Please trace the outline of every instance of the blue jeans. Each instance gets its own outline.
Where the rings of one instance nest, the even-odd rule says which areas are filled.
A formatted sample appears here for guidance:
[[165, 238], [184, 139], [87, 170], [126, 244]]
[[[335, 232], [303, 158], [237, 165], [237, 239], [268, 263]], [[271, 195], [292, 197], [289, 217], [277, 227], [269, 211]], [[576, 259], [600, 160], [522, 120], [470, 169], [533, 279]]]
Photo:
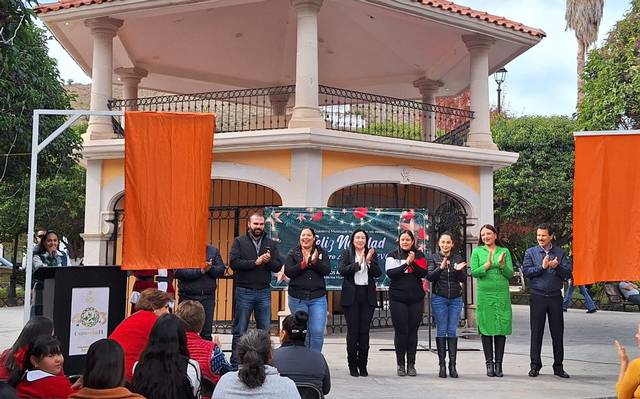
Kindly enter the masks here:
[[307, 300], [303, 300], [289, 296], [288, 303], [290, 310], [292, 314], [299, 310], [306, 311], [309, 315], [309, 322], [307, 340], [307, 346], [312, 350], [319, 352], [323, 351], [322, 350], [327, 319], [327, 298], [324, 296], [314, 299]]
[[436, 337], [456, 337], [456, 331], [463, 304], [462, 297], [459, 297], [450, 299], [434, 294], [431, 299], [432, 309], [435, 317], [437, 330]]
[[[582, 295], [585, 300], [585, 304], [588, 310], [596, 309], [596, 305], [589, 294], [585, 286], [578, 286]], [[562, 305], [563, 309], [568, 309], [570, 305], [574, 289], [573, 281], [571, 281], [567, 289]]]
[[237, 369], [239, 359], [237, 357], [237, 344], [240, 337], [247, 331], [251, 315], [253, 312], [256, 322], [256, 327], [262, 330], [269, 331], [271, 322], [271, 288], [257, 289], [259, 290], [240, 287], [235, 287], [235, 299], [233, 325], [232, 354], [230, 361], [233, 368]]

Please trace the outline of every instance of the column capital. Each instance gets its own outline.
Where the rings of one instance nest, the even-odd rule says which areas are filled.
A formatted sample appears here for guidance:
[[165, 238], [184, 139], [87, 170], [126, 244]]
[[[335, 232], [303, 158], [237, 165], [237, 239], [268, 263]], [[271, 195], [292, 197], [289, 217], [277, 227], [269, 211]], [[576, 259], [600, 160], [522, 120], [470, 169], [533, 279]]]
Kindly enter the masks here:
[[421, 77], [412, 82], [414, 87], [418, 89], [423, 96], [428, 96], [434, 94], [440, 88], [444, 86], [444, 83], [438, 80], [433, 80], [425, 77]]
[[120, 81], [124, 83], [128, 83], [139, 84], [142, 78], [146, 77], [148, 75], [148, 71], [144, 69], [136, 67], [126, 68], [121, 67], [114, 70], [115, 74], [119, 77]]
[[122, 26], [124, 22], [123, 20], [113, 18], [109, 17], [100, 17], [98, 18], [88, 19], [83, 22], [85, 26], [91, 29], [92, 35], [101, 34], [109, 35], [113, 38], [117, 33], [117, 32]]
[[475, 34], [477, 35], [462, 35], [462, 39], [466, 46], [468, 50], [472, 50], [481, 49], [481, 50], [488, 49], [495, 43], [495, 39], [487, 36], [481, 35]]
[[324, 0], [291, 0], [291, 4], [297, 11], [308, 10], [319, 12]]

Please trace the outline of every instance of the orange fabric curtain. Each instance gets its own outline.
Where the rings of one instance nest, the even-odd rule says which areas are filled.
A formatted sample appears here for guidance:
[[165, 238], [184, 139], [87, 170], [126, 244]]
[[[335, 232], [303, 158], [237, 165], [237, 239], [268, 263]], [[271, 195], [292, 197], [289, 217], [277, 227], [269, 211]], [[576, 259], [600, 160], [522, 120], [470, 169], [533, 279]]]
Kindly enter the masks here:
[[618, 134], [584, 135], [577, 134], [575, 140], [575, 167], [573, 227], [574, 283], [578, 285], [604, 281], [640, 280], [640, 169], [637, 164], [640, 159], [640, 134]]
[[209, 214], [208, 210], [211, 180], [213, 137], [215, 118], [214, 114], [192, 113], [126, 112], [125, 117], [125, 213], [122, 269], [139, 270], [165, 268], [174, 269], [204, 266]]

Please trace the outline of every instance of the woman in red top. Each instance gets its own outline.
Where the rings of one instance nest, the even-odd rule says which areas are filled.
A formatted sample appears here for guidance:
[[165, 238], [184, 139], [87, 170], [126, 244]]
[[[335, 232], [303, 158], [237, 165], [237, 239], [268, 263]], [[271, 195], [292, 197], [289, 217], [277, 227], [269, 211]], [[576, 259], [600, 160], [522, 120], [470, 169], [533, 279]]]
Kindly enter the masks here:
[[5, 349], [0, 356], [0, 380], [7, 381], [15, 369], [19, 378], [22, 374], [22, 369], [24, 362], [24, 358], [28, 349], [29, 344], [33, 342], [38, 336], [43, 335], [52, 336], [54, 327], [52, 321], [44, 316], [35, 316], [26, 323], [17, 339], [12, 347]]
[[134, 364], [138, 361], [140, 356], [147, 344], [148, 338], [152, 328], [157, 318], [162, 315], [169, 313], [170, 304], [172, 299], [168, 293], [155, 289], [147, 289], [142, 292], [136, 304], [136, 312], [120, 323], [112, 333], [109, 338], [119, 343], [122, 347], [125, 353], [125, 376], [127, 381], [131, 382]]
[[22, 377], [16, 380], [13, 376], [9, 381], [10, 385], [15, 386], [17, 398], [34, 398], [65, 399], [74, 392], [68, 379], [61, 373], [64, 360], [60, 347], [60, 343], [55, 337], [48, 335], [41, 335], [30, 345], [25, 358], [24, 369], [27, 370]]

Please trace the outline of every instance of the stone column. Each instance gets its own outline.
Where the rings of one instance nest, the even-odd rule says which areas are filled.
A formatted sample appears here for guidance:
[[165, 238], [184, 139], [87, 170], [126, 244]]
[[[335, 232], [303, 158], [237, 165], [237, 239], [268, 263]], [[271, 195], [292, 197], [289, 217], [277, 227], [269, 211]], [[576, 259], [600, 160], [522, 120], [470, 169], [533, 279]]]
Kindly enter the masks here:
[[295, 105], [291, 119], [288, 125], [289, 128], [304, 127], [326, 127], [325, 122], [321, 114], [318, 103], [318, 20], [318, 14], [324, 0], [290, 0], [295, 9], [297, 16], [297, 42], [296, 65], [296, 82]]
[[[120, 81], [123, 85], [123, 99], [130, 100], [138, 98], [138, 86], [142, 79], [148, 75], [147, 71], [141, 68], [135, 67], [131, 68], [118, 68], [114, 71], [118, 76]], [[126, 110], [131, 111], [137, 110], [137, 105], [132, 104], [132, 105], [126, 107]]]
[[498, 150], [492, 139], [490, 128], [490, 121], [488, 75], [489, 75], [488, 64], [488, 58], [489, 48], [496, 41], [492, 38], [480, 35], [463, 35], [462, 39], [470, 53], [470, 107], [474, 114], [474, 118], [470, 123], [470, 130], [467, 142], [467, 146], [487, 149]]
[[[435, 95], [439, 89], [444, 84], [440, 81], [432, 80], [422, 77], [413, 82], [413, 86], [419, 89], [422, 96], [422, 103], [435, 105]], [[436, 137], [436, 116], [435, 112], [423, 111], [421, 120], [423, 141], [433, 141]]]
[[[90, 28], [93, 39], [93, 55], [90, 109], [101, 111], [108, 110], [107, 102], [112, 98], [113, 51], [113, 40], [118, 30], [123, 24], [122, 20], [106, 17], [85, 20], [85, 26]], [[92, 140], [99, 139], [108, 139], [114, 136], [110, 117], [90, 116], [87, 132], [88, 137]]]
[[102, 213], [101, 215], [102, 191], [101, 183], [102, 175], [102, 160], [87, 160], [86, 171], [86, 194], [84, 232], [82, 236], [84, 240], [84, 265], [88, 266], [105, 265], [106, 245], [108, 237], [103, 234], [102, 227]]

